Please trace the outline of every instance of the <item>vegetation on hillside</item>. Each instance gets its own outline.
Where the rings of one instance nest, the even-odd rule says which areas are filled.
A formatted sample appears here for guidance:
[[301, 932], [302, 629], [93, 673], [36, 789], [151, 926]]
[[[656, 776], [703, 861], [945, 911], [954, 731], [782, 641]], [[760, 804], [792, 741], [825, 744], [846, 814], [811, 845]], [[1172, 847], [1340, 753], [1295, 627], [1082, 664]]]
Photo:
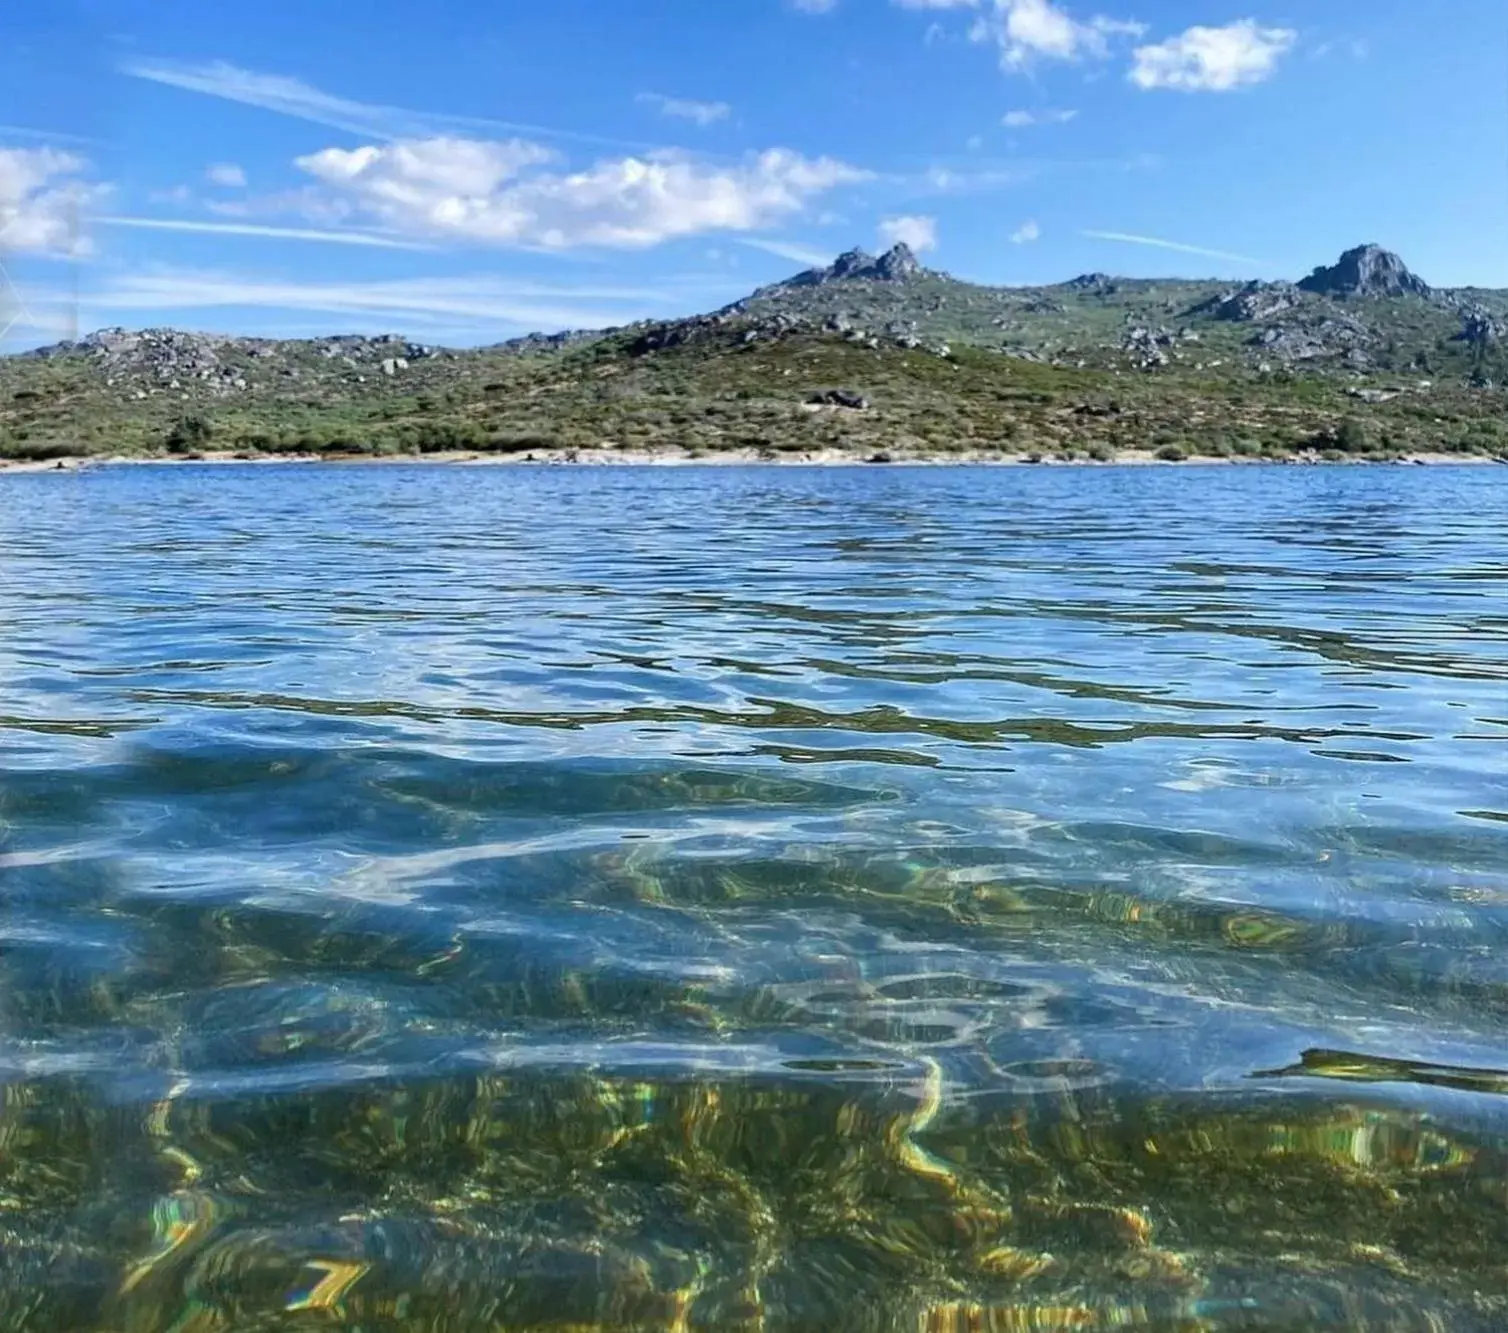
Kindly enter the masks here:
[[[989, 289], [909, 266], [897, 276], [835, 277], [823, 270], [764, 290], [714, 316], [459, 352], [358, 337], [295, 341], [211, 338], [168, 331], [108, 334], [0, 363], [0, 457], [38, 459], [109, 455], [416, 455], [460, 451], [524, 454], [661, 449], [706, 453], [737, 448], [776, 458], [837, 449], [858, 456], [1006, 455], [1107, 460], [1132, 449], [1171, 461], [1199, 456], [1377, 458], [1420, 452], [1508, 456], [1508, 358], [1499, 330], [1508, 313], [1508, 294], [1485, 292], [1329, 297], [1278, 284], [1234, 288], [1216, 283], [1126, 281], [1095, 275], [1047, 289]], [[865, 401], [861, 408], [813, 401], [836, 388]]]

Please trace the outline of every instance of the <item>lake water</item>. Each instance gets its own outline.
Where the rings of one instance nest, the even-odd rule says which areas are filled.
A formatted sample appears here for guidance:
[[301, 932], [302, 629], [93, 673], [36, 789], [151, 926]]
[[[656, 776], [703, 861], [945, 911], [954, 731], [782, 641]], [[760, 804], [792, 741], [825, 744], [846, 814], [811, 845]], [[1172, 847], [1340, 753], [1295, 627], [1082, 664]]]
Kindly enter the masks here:
[[0, 1328], [217, 1331], [233, 1329], [1502, 1329], [1508, 1296], [1508, 468], [644, 469], [176, 466], [0, 479]]

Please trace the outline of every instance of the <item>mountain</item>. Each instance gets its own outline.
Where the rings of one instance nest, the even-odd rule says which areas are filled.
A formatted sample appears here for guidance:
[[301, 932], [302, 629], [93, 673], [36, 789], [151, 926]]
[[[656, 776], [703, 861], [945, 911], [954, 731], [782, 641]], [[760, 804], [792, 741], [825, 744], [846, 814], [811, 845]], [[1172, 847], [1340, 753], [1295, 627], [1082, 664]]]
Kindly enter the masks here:
[[1345, 252], [1334, 266], [1320, 266], [1297, 285], [1302, 290], [1324, 296], [1345, 297], [1392, 297], [1408, 295], [1427, 297], [1431, 295], [1430, 287], [1410, 271], [1399, 256], [1374, 244], [1367, 244]]
[[1041, 288], [976, 285], [924, 266], [904, 244], [877, 256], [855, 249], [708, 314], [617, 329], [536, 335], [466, 352], [436, 348], [393, 335], [288, 340], [211, 336], [174, 330], [110, 331], [0, 361], [0, 456], [44, 458], [115, 452], [363, 453], [454, 450], [537, 451], [662, 448], [803, 453], [825, 448], [907, 454], [1017, 452], [1109, 454], [1124, 448], [1278, 454], [1339, 447], [1342, 424], [1357, 418], [1344, 447], [1380, 456], [1425, 447], [1493, 452], [1508, 445], [1503, 383], [1508, 377], [1508, 292], [1432, 290], [1396, 256], [1375, 246], [1357, 247], [1298, 283], [1139, 279], [1093, 273]]

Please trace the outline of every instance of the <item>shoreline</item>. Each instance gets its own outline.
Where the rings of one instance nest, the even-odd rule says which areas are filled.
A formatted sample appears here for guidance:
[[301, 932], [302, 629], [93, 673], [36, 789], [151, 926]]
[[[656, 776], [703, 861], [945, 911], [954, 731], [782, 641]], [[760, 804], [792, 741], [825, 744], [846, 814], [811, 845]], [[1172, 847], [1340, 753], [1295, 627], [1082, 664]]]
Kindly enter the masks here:
[[472, 451], [447, 451], [415, 455], [253, 454], [209, 451], [190, 455], [128, 455], [72, 456], [48, 460], [0, 459], [0, 473], [73, 473], [111, 467], [318, 465], [328, 467], [415, 465], [553, 467], [695, 467], [752, 466], [775, 467], [954, 467], [1109, 468], [1123, 466], [1195, 469], [1216, 466], [1500, 466], [1508, 460], [1473, 454], [1412, 453], [1385, 460], [1360, 456], [1332, 459], [1297, 453], [1280, 457], [1223, 457], [1192, 455], [1180, 460], [1161, 459], [1148, 450], [1123, 450], [1107, 460], [1049, 458], [1025, 452], [1008, 453], [990, 452], [894, 454], [885, 451], [867, 455], [837, 450], [784, 454], [743, 448], [695, 454], [680, 450], [582, 450], [570, 449], [501, 454]]

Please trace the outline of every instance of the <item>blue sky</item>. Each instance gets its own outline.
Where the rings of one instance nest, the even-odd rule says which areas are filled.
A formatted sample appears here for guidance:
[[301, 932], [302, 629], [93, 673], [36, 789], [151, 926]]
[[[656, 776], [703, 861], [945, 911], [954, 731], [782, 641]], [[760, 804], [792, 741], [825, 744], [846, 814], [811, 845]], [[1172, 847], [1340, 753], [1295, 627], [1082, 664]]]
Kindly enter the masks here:
[[1383, 242], [1436, 285], [1508, 285], [1508, 12], [1499, 0], [1232, 0], [583, 0], [334, 4], [272, 0], [239, 9], [173, 0], [29, 6], [7, 14], [0, 66], [0, 323], [8, 350], [107, 325], [162, 325], [279, 335], [390, 330], [442, 344], [485, 343], [536, 328], [595, 326], [711, 308], [845, 248], [908, 238], [932, 265], [986, 283], [1051, 283], [1090, 269], [1137, 275], [1298, 277], [1355, 242]]

